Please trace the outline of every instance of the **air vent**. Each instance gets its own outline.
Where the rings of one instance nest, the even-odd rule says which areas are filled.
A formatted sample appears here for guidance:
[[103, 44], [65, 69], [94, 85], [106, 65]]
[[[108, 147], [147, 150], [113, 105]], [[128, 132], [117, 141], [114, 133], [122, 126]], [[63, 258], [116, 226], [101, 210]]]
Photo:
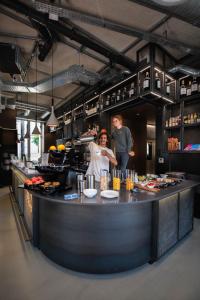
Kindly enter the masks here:
[[4, 73], [8, 73], [12, 75], [15, 74], [23, 74], [24, 66], [24, 61], [22, 56], [21, 49], [17, 46], [13, 44], [5, 43], [0, 43], [0, 71]]

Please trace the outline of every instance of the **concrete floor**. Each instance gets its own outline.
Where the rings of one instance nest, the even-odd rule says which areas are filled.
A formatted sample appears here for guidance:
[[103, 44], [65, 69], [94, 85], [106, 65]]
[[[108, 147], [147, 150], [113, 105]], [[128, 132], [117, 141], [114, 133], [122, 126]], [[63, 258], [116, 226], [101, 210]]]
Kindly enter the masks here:
[[8, 193], [8, 189], [4, 188], [0, 190], [0, 300], [65, 300], [63, 299], [72, 300], [143, 300], [200, 300], [200, 220], [195, 219], [194, 231], [183, 241], [158, 262], [151, 265], [146, 265], [135, 270], [118, 274], [110, 275], [92, 275], [77, 273], [63, 268], [52, 262], [47, 258], [37, 249], [32, 247], [30, 243], [23, 240], [16, 225], [15, 219], [12, 211]]

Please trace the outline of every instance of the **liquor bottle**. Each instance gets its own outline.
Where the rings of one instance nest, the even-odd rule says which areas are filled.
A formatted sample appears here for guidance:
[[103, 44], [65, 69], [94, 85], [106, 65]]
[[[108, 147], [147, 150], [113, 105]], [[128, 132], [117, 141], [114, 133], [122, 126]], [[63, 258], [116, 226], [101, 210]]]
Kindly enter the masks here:
[[116, 93], [114, 92], [111, 97], [110, 104], [110, 105], [114, 105], [116, 100]]
[[187, 90], [187, 96], [190, 96], [192, 92], [191, 88], [192, 86], [192, 82], [190, 80], [189, 83]]
[[150, 88], [150, 81], [149, 72], [146, 72], [146, 74], [145, 78], [143, 82], [143, 89], [146, 90]]
[[98, 100], [96, 103], [96, 111], [98, 112], [100, 107], [99, 102]]
[[197, 113], [197, 123], [200, 123], [200, 113]]
[[122, 98], [124, 102], [127, 98], [127, 88], [125, 86], [123, 90], [122, 97]]
[[197, 120], [198, 116], [196, 112], [194, 114], [194, 122], [197, 123]]
[[158, 90], [162, 89], [161, 88], [161, 81], [159, 77], [159, 76], [157, 71], [155, 74], [155, 88]]
[[107, 95], [105, 103], [105, 105], [107, 108], [110, 104], [110, 95]]
[[166, 77], [165, 81], [166, 85], [166, 94], [169, 95], [170, 95], [170, 86], [169, 81]]
[[131, 98], [135, 93], [134, 82], [132, 82], [131, 85], [129, 92], [129, 98]]
[[184, 97], [188, 94], [187, 93], [185, 85], [184, 80], [181, 81], [180, 93], [180, 97]]
[[117, 93], [116, 100], [117, 102], [121, 101], [121, 90], [119, 89]]
[[195, 76], [193, 79], [193, 81], [191, 86], [191, 90], [192, 94], [194, 94], [198, 93], [198, 84]]

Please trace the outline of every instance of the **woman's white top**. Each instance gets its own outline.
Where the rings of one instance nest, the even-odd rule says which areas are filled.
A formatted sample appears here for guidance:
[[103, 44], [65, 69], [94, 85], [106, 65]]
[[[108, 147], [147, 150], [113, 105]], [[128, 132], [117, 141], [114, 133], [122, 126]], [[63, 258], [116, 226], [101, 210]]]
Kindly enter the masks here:
[[105, 150], [113, 157], [115, 157], [113, 151], [110, 149], [109, 148], [100, 146], [93, 142], [90, 142], [88, 147], [90, 151], [91, 157], [88, 169], [87, 170], [86, 175], [95, 175], [95, 179], [96, 181], [100, 181], [100, 170], [103, 169], [107, 170], [109, 173], [109, 161], [108, 157], [101, 155], [101, 151], [104, 150]]

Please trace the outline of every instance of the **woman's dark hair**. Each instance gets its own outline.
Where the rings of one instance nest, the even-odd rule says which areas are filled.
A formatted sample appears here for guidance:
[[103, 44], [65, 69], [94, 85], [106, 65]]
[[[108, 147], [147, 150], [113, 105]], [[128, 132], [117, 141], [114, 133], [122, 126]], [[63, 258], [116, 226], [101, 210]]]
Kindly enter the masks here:
[[98, 137], [98, 141], [103, 135], [106, 135], [107, 136], [107, 140], [109, 140], [109, 136], [107, 132], [101, 132]]

